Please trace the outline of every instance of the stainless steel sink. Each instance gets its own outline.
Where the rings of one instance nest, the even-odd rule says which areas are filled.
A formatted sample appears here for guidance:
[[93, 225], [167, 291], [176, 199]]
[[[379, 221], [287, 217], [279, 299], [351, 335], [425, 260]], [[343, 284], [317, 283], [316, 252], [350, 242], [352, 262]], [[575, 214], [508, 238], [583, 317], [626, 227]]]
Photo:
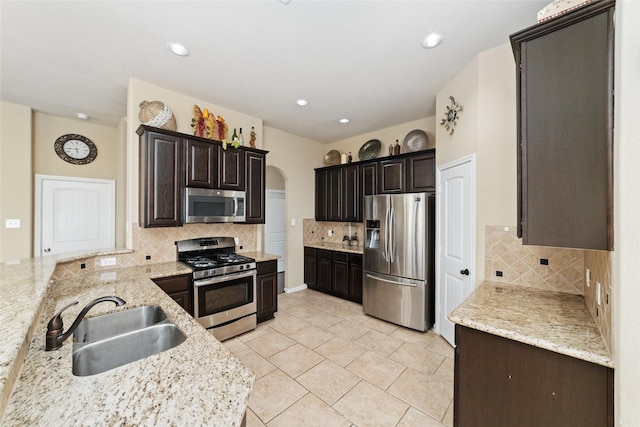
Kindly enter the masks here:
[[81, 342], [91, 342], [100, 340], [140, 329], [166, 321], [167, 319], [166, 313], [158, 306], [145, 306], [126, 310], [118, 312], [84, 319], [78, 326], [74, 332], [73, 339], [74, 343]]
[[85, 376], [97, 374], [147, 357], [175, 347], [185, 341], [186, 337], [182, 331], [168, 319], [163, 310], [156, 306], [146, 306], [140, 308], [128, 310], [84, 320], [78, 327], [74, 335], [74, 340], [72, 356], [72, 373], [77, 376]]

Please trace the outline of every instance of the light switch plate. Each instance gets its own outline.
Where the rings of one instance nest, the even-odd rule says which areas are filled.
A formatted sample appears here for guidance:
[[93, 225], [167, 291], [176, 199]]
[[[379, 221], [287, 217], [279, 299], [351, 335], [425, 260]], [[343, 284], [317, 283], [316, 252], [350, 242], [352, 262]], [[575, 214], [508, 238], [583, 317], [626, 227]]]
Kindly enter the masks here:
[[5, 227], [8, 228], [20, 228], [21, 226], [21, 220], [19, 219], [6, 219]]
[[115, 257], [112, 257], [108, 258], [102, 258], [100, 261], [100, 265], [104, 267], [105, 266], [112, 266], [116, 265], [116, 259]]

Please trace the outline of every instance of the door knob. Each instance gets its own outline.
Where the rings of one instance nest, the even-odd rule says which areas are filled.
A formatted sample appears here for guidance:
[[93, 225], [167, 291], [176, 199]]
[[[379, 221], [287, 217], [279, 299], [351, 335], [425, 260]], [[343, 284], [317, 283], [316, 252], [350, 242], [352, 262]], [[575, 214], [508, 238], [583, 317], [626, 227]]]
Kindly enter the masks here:
[[463, 275], [467, 276], [469, 275], [469, 271], [468, 269], [464, 269], [460, 271], [460, 274]]

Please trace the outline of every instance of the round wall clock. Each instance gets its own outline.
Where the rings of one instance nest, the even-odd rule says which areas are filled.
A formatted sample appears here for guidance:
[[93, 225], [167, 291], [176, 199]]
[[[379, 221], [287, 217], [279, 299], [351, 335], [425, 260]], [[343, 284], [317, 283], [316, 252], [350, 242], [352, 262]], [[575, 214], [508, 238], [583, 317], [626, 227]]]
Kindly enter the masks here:
[[461, 112], [463, 108], [455, 99], [453, 96], [449, 96], [449, 103], [451, 104], [446, 106], [446, 110], [444, 114], [445, 118], [441, 119], [440, 124], [444, 126], [445, 129], [451, 136], [454, 132], [455, 128], [453, 127], [457, 125], [456, 121], [459, 116], [459, 112]]
[[54, 148], [57, 155], [66, 162], [77, 165], [81, 165], [91, 163], [97, 157], [98, 151], [96, 145], [89, 139], [81, 135], [75, 134], [66, 134], [57, 139], [54, 144]]

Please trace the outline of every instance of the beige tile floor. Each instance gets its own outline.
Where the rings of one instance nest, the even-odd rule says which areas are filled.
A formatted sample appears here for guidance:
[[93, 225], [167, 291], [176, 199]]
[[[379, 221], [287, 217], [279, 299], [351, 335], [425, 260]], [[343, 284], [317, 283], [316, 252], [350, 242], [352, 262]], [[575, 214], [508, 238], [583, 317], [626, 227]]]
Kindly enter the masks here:
[[362, 312], [362, 306], [311, 290], [306, 290], [290, 294], [279, 294], [277, 318], [261, 324], [252, 331], [223, 343], [257, 375], [247, 411], [247, 427], [355, 426], [362, 427], [384, 426], [417, 427], [453, 426], [453, 347], [433, 332], [422, 333], [394, 325], [366, 315]]

